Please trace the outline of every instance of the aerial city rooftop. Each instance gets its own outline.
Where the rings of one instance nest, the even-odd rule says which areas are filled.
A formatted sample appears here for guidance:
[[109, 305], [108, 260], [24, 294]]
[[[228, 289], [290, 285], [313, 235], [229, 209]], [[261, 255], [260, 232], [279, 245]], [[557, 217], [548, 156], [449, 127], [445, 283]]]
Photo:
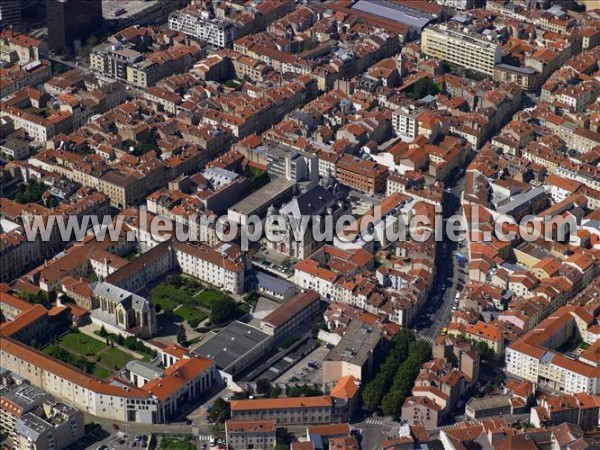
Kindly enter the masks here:
[[0, 4], [0, 445], [15, 450], [126, 449], [402, 450], [406, 449], [595, 450], [600, 442], [600, 1], [552, 0], [147, 0], [3, 0]]

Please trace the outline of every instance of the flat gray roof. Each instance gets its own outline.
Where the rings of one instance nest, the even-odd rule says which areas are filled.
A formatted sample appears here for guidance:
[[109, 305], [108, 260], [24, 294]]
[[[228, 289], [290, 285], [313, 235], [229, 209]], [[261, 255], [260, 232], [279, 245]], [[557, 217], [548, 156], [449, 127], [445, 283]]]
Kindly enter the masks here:
[[248, 215], [262, 208], [266, 205], [271, 203], [276, 198], [292, 187], [295, 183], [282, 178], [276, 178], [264, 186], [228, 209], [243, 215]]
[[146, 362], [138, 360], [132, 360], [127, 363], [125, 367], [129, 371], [146, 379], [151, 380], [160, 377], [164, 374], [164, 370], [158, 367]]
[[274, 276], [259, 271], [255, 274], [258, 282], [258, 286], [266, 288], [268, 290], [284, 295], [289, 289], [294, 287], [294, 284]]
[[369, 357], [374, 348], [380, 343], [382, 333], [380, 329], [353, 319], [348, 326], [344, 335], [336, 347], [329, 352], [324, 361], [343, 361], [358, 365], [362, 367]]
[[529, 67], [525, 66], [524, 67], [516, 66], [505, 64], [498, 64], [497, 67], [503, 69], [510, 71], [512, 71], [524, 74], [533, 74], [537, 72], [537, 71]]
[[371, 0], [359, 0], [351, 9], [360, 11], [386, 18], [410, 27], [422, 29], [431, 22], [436, 20], [437, 16], [426, 12], [405, 6], [386, 2], [379, 0], [375, 1]]
[[497, 395], [493, 396], [488, 396], [480, 398], [473, 397], [466, 403], [472, 410], [477, 411], [505, 407], [510, 405], [509, 396], [505, 395]]
[[213, 359], [218, 367], [224, 370], [271, 336], [254, 327], [238, 321], [234, 321], [209, 340], [194, 350], [193, 353]]

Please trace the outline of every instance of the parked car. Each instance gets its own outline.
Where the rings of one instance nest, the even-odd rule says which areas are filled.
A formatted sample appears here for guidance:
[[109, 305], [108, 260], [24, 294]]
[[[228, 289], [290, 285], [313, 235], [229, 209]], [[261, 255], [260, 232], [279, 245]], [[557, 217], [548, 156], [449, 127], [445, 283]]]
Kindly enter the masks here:
[[115, 430], [119, 430], [119, 428], [120, 428], [118, 424], [114, 423], [113, 422], [112, 427]]

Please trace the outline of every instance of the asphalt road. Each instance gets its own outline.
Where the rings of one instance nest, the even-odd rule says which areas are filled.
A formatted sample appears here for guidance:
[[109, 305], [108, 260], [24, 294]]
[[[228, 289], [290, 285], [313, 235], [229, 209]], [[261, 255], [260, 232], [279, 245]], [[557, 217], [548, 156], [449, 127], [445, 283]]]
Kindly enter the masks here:
[[[436, 250], [436, 271], [434, 285], [424, 310], [425, 312], [412, 327], [417, 333], [419, 338], [432, 343], [441, 332], [443, 328], [447, 326], [451, 319], [452, 310], [458, 287], [464, 287], [467, 280], [465, 273], [461, 271], [455, 255], [457, 250], [466, 256], [459, 244], [448, 239], [447, 235], [443, 232], [443, 241], [438, 244]], [[445, 196], [443, 204], [443, 217], [447, 218], [455, 214], [461, 214], [460, 197], [464, 187], [464, 176], [456, 182], [449, 192], [445, 192]]]

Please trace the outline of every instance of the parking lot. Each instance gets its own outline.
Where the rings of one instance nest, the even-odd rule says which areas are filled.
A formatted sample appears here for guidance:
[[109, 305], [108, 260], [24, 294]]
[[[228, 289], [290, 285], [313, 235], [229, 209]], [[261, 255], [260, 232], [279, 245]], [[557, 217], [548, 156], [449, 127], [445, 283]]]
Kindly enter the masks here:
[[118, 432], [110, 437], [108, 440], [98, 447], [98, 450], [111, 450], [140, 449], [148, 448], [149, 441], [150, 437], [146, 435], [132, 435], [122, 432]]
[[275, 381], [279, 383], [297, 382], [318, 383], [322, 383], [322, 364], [324, 359], [329, 352], [329, 349], [324, 346], [319, 346], [278, 378]]

